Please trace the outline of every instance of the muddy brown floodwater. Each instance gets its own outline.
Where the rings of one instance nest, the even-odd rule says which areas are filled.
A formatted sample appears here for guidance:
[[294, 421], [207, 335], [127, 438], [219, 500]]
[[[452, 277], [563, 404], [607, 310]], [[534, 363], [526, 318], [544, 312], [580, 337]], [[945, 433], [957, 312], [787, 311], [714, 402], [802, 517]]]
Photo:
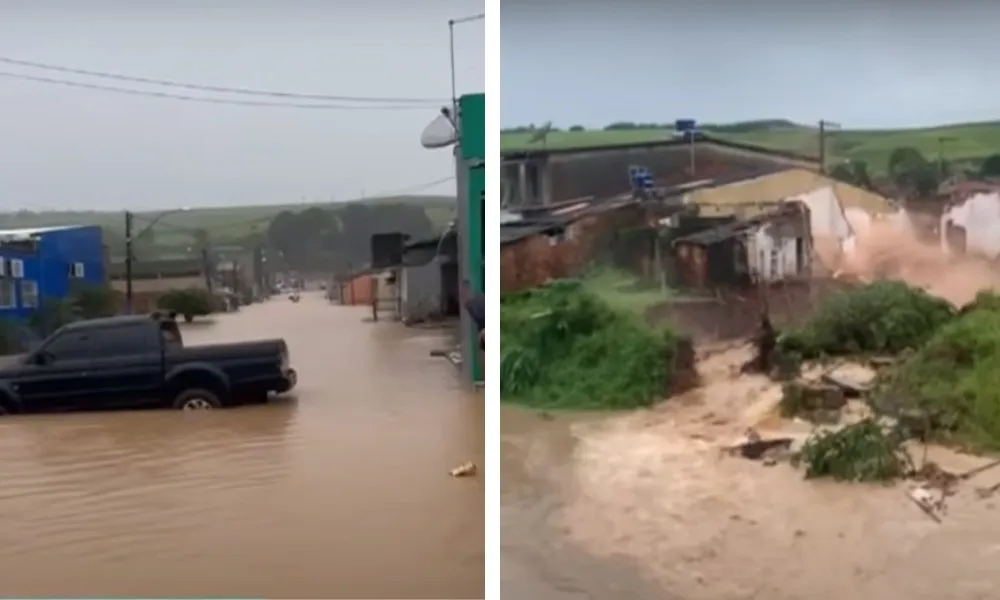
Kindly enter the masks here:
[[278, 298], [185, 330], [190, 343], [284, 336], [299, 374], [299, 387], [292, 400], [197, 415], [163, 411], [13, 417], [0, 424], [0, 566], [4, 597], [190, 596], [408, 598], [482, 598], [484, 586], [484, 496], [481, 478], [452, 479], [448, 469], [467, 460], [483, 463], [483, 397], [465, 389], [447, 362], [427, 356], [441, 341], [441, 334], [408, 330], [397, 324], [364, 323], [365, 310], [330, 306], [318, 294], [308, 294], [296, 305]]
[[[544, 415], [507, 406], [501, 411], [501, 574], [505, 597], [562, 600], [601, 598], [664, 600], [893, 600], [997, 598], [1000, 576], [995, 565], [1000, 553], [1000, 497], [981, 498], [977, 490], [1000, 482], [1000, 472], [962, 484], [941, 524], [931, 520], [908, 499], [902, 485], [883, 486], [804, 481], [801, 473], [784, 464], [771, 467], [724, 455], [719, 449], [741, 439], [747, 427], [774, 422], [760, 407], [773, 404], [776, 385], [762, 377], [738, 377], [730, 367], [741, 364], [723, 353], [699, 366], [708, 383], [702, 389], [670, 400], [650, 410], [618, 415]], [[953, 472], [964, 472], [977, 461], [969, 457], [934, 449], [932, 459]]]

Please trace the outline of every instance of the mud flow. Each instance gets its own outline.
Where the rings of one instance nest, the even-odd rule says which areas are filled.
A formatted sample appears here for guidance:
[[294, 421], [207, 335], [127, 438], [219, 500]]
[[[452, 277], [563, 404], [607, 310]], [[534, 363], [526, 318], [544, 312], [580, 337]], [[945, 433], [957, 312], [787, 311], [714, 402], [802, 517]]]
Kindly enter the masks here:
[[[646, 411], [614, 415], [548, 415], [506, 407], [502, 415], [504, 580], [513, 589], [533, 590], [535, 598], [675, 598], [687, 600], [920, 599], [994, 598], [1000, 579], [994, 565], [1000, 549], [1000, 523], [995, 502], [966, 490], [950, 500], [949, 516], [938, 524], [914, 507], [899, 486], [852, 485], [803, 480], [801, 473], [785, 465], [771, 467], [727, 455], [719, 450], [744, 437], [748, 427], [763, 433], [803, 434], [801, 427], [778, 418], [776, 407], [781, 388], [764, 376], [740, 374], [740, 366], [751, 357], [751, 349], [743, 343], [702, 343], [697, 350], [702, 385]], [[904, 226], [871, 219], [856, 226], [855, 252], [847, 257], [832, 252], [823, 258], [831, 277], [866, 280], [884, 277], [900, 278], [960, 305], [971, 300], [979, 290], [996, 285], [998, 278], [983, 259], [944, 256], [938, 245], [918, 242]], [[944, 453], [935, 460], [961, 471], [965, 457]]]

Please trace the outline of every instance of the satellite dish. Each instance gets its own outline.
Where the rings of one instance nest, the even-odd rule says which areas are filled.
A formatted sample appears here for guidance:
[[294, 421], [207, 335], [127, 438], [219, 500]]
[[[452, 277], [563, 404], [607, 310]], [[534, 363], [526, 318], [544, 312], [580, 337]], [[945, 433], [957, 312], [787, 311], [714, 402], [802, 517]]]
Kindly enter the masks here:
[[458, 139], [457, 131], [447, 114], [441, 114], [425, 127], [420, 138], [421, 144], [424, 148], [431, 149], [443, 148], [456, 143]]
[[538, 128], [537, 128], [527, 142], [530, 144], [541, 142], [544, 146], [548, 136], [552, 129], [552, 121], [548, 121]]

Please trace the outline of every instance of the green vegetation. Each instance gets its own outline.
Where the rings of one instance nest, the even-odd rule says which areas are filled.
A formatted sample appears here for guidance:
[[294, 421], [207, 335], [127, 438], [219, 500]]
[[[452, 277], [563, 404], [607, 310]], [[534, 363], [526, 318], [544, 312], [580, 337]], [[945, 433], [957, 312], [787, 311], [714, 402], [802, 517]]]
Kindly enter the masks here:
[[[827, 151], [831, 162], [864, 163], [872, 176], [887, 176], [891, 175], [890, 158], [895, 150], [902, 148], [913, 149], [940, 170], [939, 159], [943, 159], [954, 168], [978, 169], [987, 158], [1000, 152], [1000, 121], [956, 124], [925, 128], [888, 130], [828, 130]], [[819, 136], [817, 127], [796, 124], [785, 120], [764, 120], [724, 125], [701, 125], [701, 131], [715, 138], [813, 157], [819, 155]], [[669, 139], [673, 136], [673, 124], [616, 123], [599, 130], [553, 130], [545, 138], [544, 149], [582, 148], [590, 146], [620, 145]], [[543, 149], [542, 142], [529, 143], [534, 130], [530, 128], [519, 128], [501, 132], [501, 151]]]
[[631, 313], [643, 318], [647, 308], [666, 301], [670, 298], [670, 293], [623, 270], [608, 268], [595, 268], [586, 274], [582, 280], [584, 289], [593, 294], [609, 305], [612, 309]]
[[793, 464], [804, 464], [806, 478], [830, 477], [840, 481], [863, 482], [876, 482], [893, 480], [907, 473], [912, 462], [903, 445], [904, 438], [897, 429], [886, 429], [874, 419], [866, 419], [837, 431], [824, 431], [810, 437], [797, 455], [793, 457]]
[[879, 282], [838, 294], [825, 301], [805, 324], [783, 334], [779, 339], [779, 353], [810, 358], [864, 354], [896, 355], [900, 362], [883, 370], [867, 400], [878, 415], [894, 418], [898, 425], [890, 431], [874, 421], [813, 438], [803, 451], [800, 459], [807, 465], [807, 476], [829, 476], [852, 480], [886, 479], [898, 476], [903, 464], [902, 435], [914, 435], [975, 450], [1000, 450], [1000, 352], [1000, 296], [983, 291], [974, 302], [959, 311], [925, 293], [894, 282]]
[[114, 291], [108, 286], [86, 285], [75, 286], [67, 299], [44, 301], [25, 323], [12, 319], [0, 320], [0, 355], [27, 352], [32, 344], [49, 335], [61, 327], [76, 320], [111, 316], [115, 314], [117, 309]]
[[882, 281], [825, 297], [805, 324], [783, 333], [778, 341], [778, 347], [782, 354], [799, 356], [804, 359], [861, 354], [876, 354], [891, 355], [920, 346], [943, 324], [953, 317], [954, 311], [947, 302], [900, 282]]
[[[278, 214], [316, 208], [331, 211], [353, 205], [372, 207], [391, 205], [404, 205], [421, 209], [437, 231], [443, 229], [454, 216], [455, 202], [454, 197], [434, 196], [394, 196], [349, 202], [194, 208], [166, 216], [150, 230], [137, 239], [136, 244], [149, 253], [162, 254], [172, 253], [186, 254], [189, 248], [199, 248], [210, 242], [215, 245], [241, 245], [254, 244], [265, 237], [271, 222]], [[19, 211], [15, 213], [0, 214], [0, 229], [12, 229], [66, 225], [96, 225], [104, 228], [106, 241], [113, 255], [123, 255], [125, 214], [120, 211]], [[136, 212], [136, 228], [140, 230], [163, 211]]]
[[943, 326], [916, 353], [888, 375], [877, 400], [882, 407], [902, 407], [917, 411], [926, 418], [931, 434], [940, 440], [978, 449], [1000, 450], [1000, 371], [997, 367], [1000, 363], [1000, 298], [990, 293], [982, 294], [973, 307]]
[[183, 316], [185, 322], [191, 322], [196, 317], [209, 315], [215, 310], [216, 300], [208, 291], [199, 289], [175, 289], [165, 293], [157, 299], [157, 306], [162, 310], [173, 312]]
[[672, 379], [678, 340], [670, 331], [652, 331], [630, 312], [612, 307], [576, 280], [560, 280], [540, 288], [503, 297], [501, 301], [501, 351], [500, 380], [503, 399], [539, 408], [576, 409], [625, 409], [651, 405], [663, 395]]

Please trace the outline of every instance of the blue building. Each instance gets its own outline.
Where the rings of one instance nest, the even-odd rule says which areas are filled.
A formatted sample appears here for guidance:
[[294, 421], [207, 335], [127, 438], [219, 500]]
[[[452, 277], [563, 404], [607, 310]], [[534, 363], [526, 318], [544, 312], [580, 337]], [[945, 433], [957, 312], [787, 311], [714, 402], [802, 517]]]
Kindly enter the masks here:
[[100, 226], [60, 226], [17, 230], [0, 230], [0, 318], [23, 318], [28, 316], [45, 301], [65, 299], [77, 283], [101, 284], [105, 282], [105, 255], [102, 232]]

